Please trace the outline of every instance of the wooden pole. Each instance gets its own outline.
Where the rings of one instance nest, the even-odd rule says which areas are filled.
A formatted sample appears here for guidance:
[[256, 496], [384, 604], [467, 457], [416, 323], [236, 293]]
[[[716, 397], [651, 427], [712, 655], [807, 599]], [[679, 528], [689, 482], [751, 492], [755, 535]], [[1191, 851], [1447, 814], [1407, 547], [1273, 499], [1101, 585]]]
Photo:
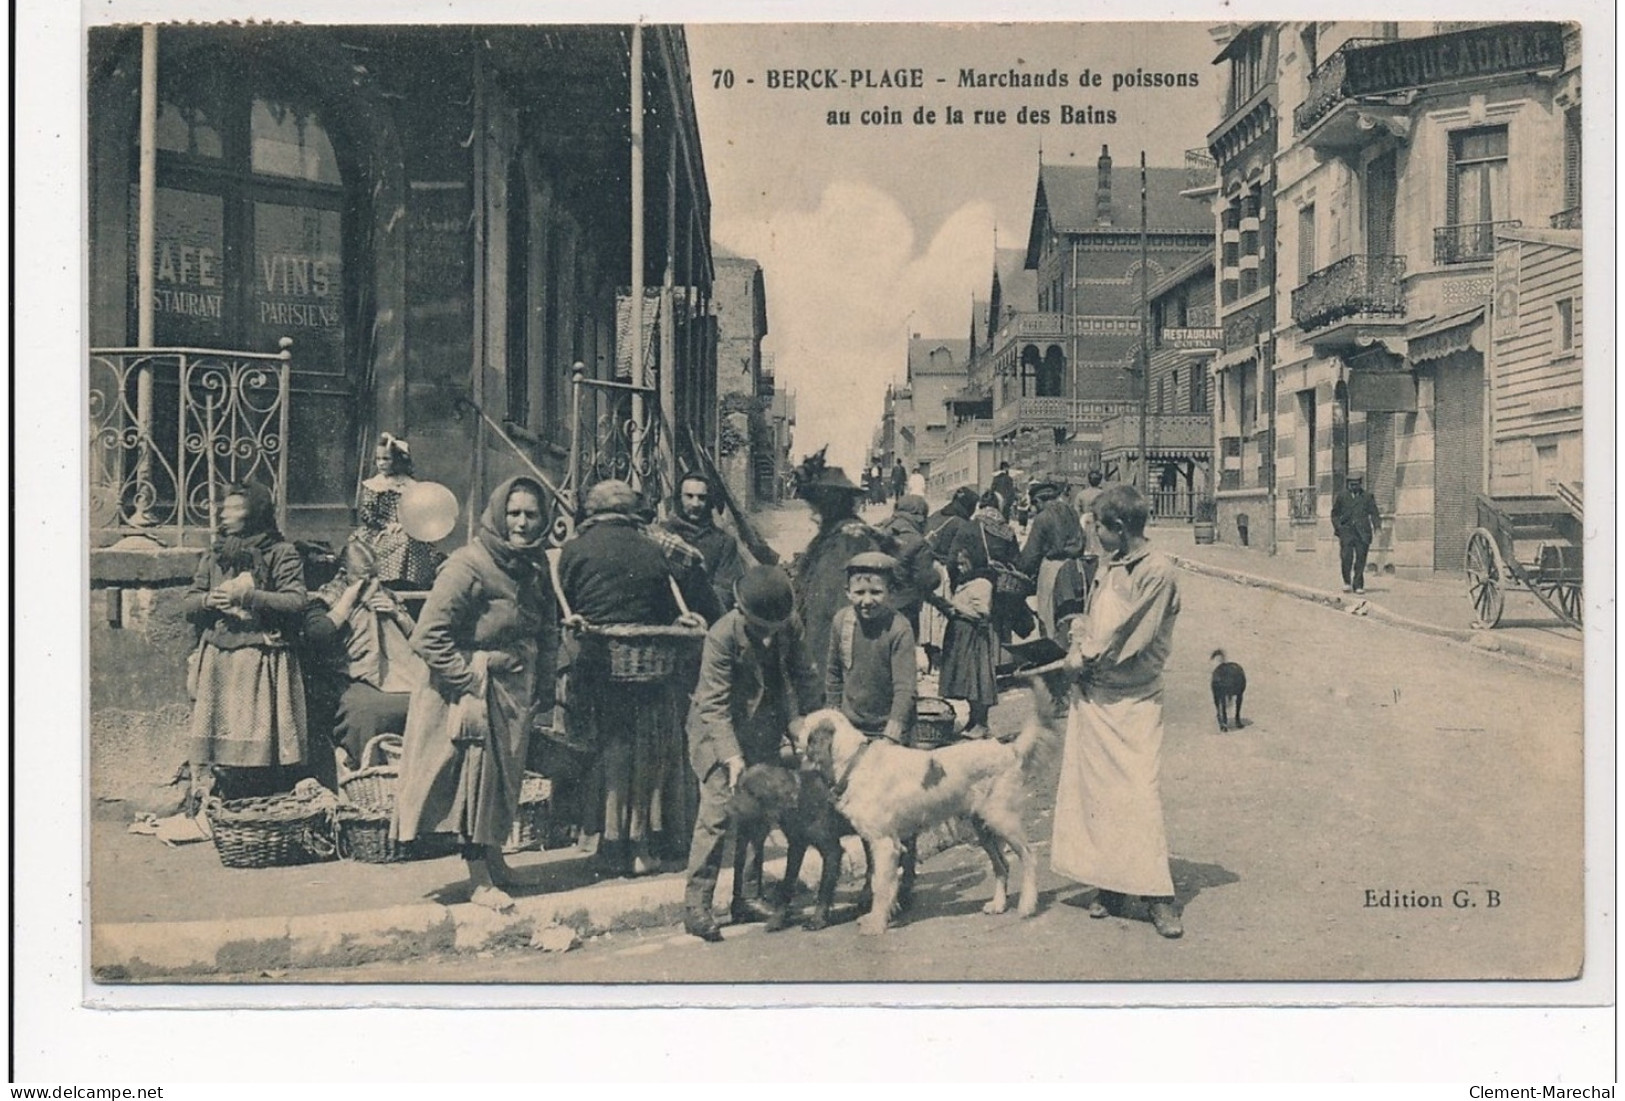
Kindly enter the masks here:
[[1150, 392], [1149, 361], [1150, 322], [1148, 292], [1149, 285], [1147, 220], [1148, 214], [1146, 153], [1142, 150], [1140, 157], [1140, 331], [1139, 354], [1140, 387], [1139, 450], [1139, 489], [1149, 502], [1148, 409]]
[[[641, 22], [632, 27], [630, 67], [630, 125], [631, 129], [630, 170], [631, 233], [629, 327], [632, 344], [632, 381], [635, 386], [646, 387], [647, 381], [643, 350], [644, 236], [644, 143], [643, 28]], [[646, 430], [644, 400], [642, 393], [634, 392], [632, 399], [633, 438], [631, 442], [634, 460], [629, 468], [634, 488], [640, 488], [636, 460]]]
[[[158, 41], [156, 24], [142, 26], [142, 58], [140, 100], [138, 187], [137, 346], [149, 350], [154, 344], [156, 157], [158, 103]], [[152, 483], [151, 429], [153, 417], [153, 378], [150, 358], [145, 358], [138, 370], [136, 408], [138, 452], [136, 508], [129, 521], [136, 526], [149, 526], [153, 521], [146, 508], [154, 491]], [[177, 525], [184, 525], [185, 501], [177, 501]]]
[[[667, 174], [666, 260], [660, 310], [660, 360], [659, 399], [662, 427], [659, 439], [659, 469], [665, 476], [665, 481], [675, 492], [677, 475], [675, 434], [676, 428], [676, 393], [678, 365], [676, 350], [674, 308], [677, 201], [676, 172], [678, 121], [674, 117], [669, 120], [673, 127], [668, 148]], [[664, 498], [660, 504], [663, 515], [668, 503]], [[684, 363], [684, 369], [691, 369], [691, 365]]]

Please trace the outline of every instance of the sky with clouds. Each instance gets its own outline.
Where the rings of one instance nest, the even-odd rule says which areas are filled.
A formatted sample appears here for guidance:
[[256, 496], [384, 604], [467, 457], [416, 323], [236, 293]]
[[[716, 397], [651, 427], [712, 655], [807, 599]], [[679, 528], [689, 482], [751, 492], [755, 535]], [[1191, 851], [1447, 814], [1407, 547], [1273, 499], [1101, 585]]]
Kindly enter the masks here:
[[[860, 466], [882, 411], [885, 387], [901, 378], [908, 333], [957, 338], [969, 336], [972, 294], [986, 297], [994, 246], [1025, 246], [1039, 162], [1094, 164], [1104, 143], [1118, 165], [1136, 163], [1143, 148], [1151, 165], [1183, 165], [1184, 150], [1201, 146], [1216, 120], [1223, 85], [1207, 23], [1099, 24], [971, 24], [875, 24], [689, 25], [687, 32], [716, 244], [761, 263], [766, 280], [769, 332], [763, 350], [773, 356], [779, 384], [798, 392], [794, 458], [830, 443], [830, 460], [853, 470]], [[991, 73], [1067, 74], [1067, 88], [960, 88], [962, 69]], [[794, 90], [769, 88], [770, 71], [836, 69], [841, 88]], [[1197, 88], [1112, 88], [1114, 73], [1197, 73]], [[920, 69], [921, 88], [850, 87], [854, 68], [879, 85], [883, 74]], [[1115, 124], [1061, 124], [1061, 108], [1116, 112]], [[902, 112], [903, 125], [862, 125], [860, 113], [888, 108]], [[1047, 125], [1016, 122], [1022, 107], [1049, 110]], [[976, 124], [976, 109], [1006, 111], [1004, 124]], [[827, 126], [827, 111], [849, 110], [851, 125]], [[938, 112], [936, 125], [912, 124], [920, 107]], [[948, 104], [965, 112], [964, 124], [944, 124]], [[1078, 86], [1084, 69], [1102, 77], [1100, 88]]]

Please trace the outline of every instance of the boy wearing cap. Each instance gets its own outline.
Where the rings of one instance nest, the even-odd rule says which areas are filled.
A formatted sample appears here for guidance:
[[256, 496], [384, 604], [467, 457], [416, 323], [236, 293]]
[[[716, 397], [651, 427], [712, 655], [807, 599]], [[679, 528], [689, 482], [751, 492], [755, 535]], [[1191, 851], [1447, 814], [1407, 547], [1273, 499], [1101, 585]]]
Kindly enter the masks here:
[[854, 726], [868, 735], [880, 735], [895, 743], [906, 744], [913, 724], [917, 676], [914, 635], [905, 618], [888, 604], [897, 561], [881, 552], [865, 552], [852, 557], [846, 566], [848, 606], [839, 610], [832, 619], [829, 650], [825, 665], [825, 706], [839, 709]]
[[[793, 734], [805, 715], [822, 705], [817, 673], [808, 657], [802, 628], [794, 613], [794, 597], [788, 575], [779, 567], [757, 566], [747, 571], [735, 585], [735, 606], [711, 627], [704, 642], [700, 675], [687, 719], [690, 759], [701, 788], [689, 859], [685, 907], [685, 931], [710, 942], [722, 939], [711, 909], [729, 825], [726, 807], [734, 786], [748, 765], [776, 761], [785, 738]], [[731, 914], [736, 922], [764, 918], [772, 911], [761, 898], [746, 899], [743, 851], [737, 851]]]

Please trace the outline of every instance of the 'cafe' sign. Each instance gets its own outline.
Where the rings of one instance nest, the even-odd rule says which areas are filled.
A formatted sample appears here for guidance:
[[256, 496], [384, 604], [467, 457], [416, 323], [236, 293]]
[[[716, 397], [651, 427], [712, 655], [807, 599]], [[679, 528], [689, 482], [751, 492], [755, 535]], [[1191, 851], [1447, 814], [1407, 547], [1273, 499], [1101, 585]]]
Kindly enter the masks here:
[[1345, 93], [1350, 96], [1368, 95], [1479, 77], [1559, 68], [1565, 63], [1561, 23], [1523, 23], [1503, 24], [1433, 36], [1401, 40], [1350, 50], [1346, 63]]

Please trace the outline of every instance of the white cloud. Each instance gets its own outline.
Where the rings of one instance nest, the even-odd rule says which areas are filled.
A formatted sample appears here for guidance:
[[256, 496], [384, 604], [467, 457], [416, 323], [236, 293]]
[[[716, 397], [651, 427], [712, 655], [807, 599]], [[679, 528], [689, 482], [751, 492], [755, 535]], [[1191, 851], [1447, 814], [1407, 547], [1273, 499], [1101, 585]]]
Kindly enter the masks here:
[[718, 220], [712, 234], [724, 248], [759, 261], [765, 274], [769, 328], [765, 349], [773, 354], [779, 385], [797, 391], [796, 459], [828, 442], [830, 461], [857, 473], [880, 421], [886, 385], [903, 377], [907, 333], [963, 339], [969, 333], [972, 293], [985, 294], [991, 278], [994, 206], [982, 200], [966, 204], [949, 216], [923, 250], [916, 247], [917, 234], [901, 204], [890, 194], [863, 183], [838, 181], [827, 184], [816, 208], [745, 220]]

